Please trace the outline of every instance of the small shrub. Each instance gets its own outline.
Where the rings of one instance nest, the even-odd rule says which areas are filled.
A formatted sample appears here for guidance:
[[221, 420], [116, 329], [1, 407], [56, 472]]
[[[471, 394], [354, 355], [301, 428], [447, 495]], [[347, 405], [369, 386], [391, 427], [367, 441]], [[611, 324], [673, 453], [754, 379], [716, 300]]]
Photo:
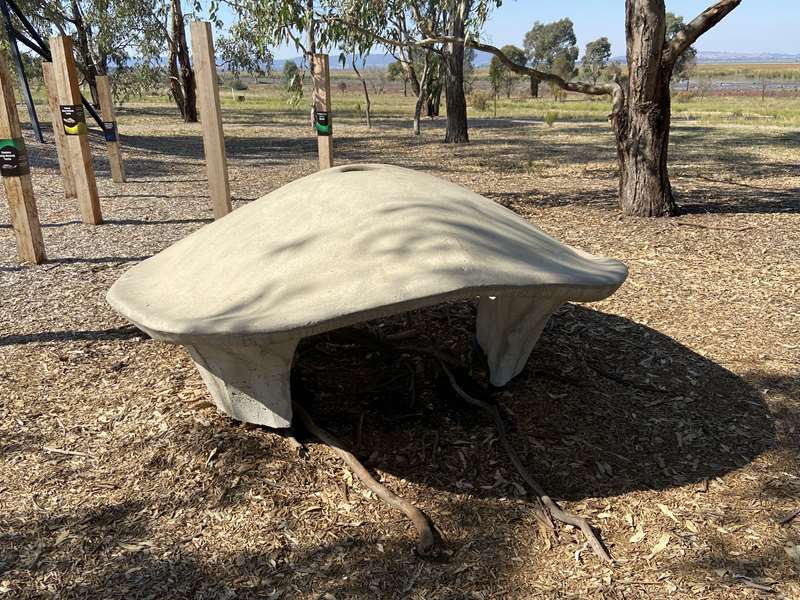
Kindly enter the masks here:
[[690, 91], [680, 91], [675, 94], [674, 100], [678, 102], [688, 102], [694, 98], [694, 93]]
[[473, 91], [469, 97], [470, 101], [470, 105], [475, 109], [479, 111], [485, 111], [488, 109], [491, 97], [484, 92], [478, 91]]
[[558, 112], [550, 110], [544, 116], [544, 122], [549, 126], [547, 127], [552, 127], [556, 121], [558, 117]]
[[732, 117], [735, 118], [739, 119], [743, 117], [743, 112], [741, 109], [737, 109], [732, 112]]
[[239, 79], [234, 79], [232, 83], [231, 84], [231, 88], [236, 91], [243, 91], [248, 89], [248, 85], [243, 82]]

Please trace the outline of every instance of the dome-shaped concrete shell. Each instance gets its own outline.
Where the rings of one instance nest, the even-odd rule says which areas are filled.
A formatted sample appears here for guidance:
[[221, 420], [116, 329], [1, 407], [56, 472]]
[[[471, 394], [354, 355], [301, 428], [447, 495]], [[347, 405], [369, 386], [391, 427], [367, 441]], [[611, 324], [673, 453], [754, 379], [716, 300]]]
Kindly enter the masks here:
[[[510, 342], [518, 350], [498, 348], [492, 375], [495, 383], [504, 383], [520, 370], [548, 317], [563, 302], [600, 300], [614, 292], [627, 277], [626, 265], [616, 260], [593, 256], [559, 243], [512, 212], [468, 190], [424, 173], [393, 166], [364, 164], [335, 167], [295, 181], [201, 229], [125, 273], [109, 291], [108, 301], [121, 313], [156, 338], [187, 344], [222, 410], [238, 418], [280, 426], [288, 425], [288, 370], [296, 341], [304, 336], [454, 298], [482, 296], [477, 335], [492, 362], [493, 345], [508, 346], [509, 325], [526, 339]], [[257, 401], [273, 412], [276, 407], [256, 389], [265, 383], [232, 382], [231, 372], [247, 362], [254, 372], [277, 353], [282, 357], [274, 367], [286, 376], [278, 419], [263, 419], [233, 405]], [[508, 358], [522, 350], [525, 357]]]

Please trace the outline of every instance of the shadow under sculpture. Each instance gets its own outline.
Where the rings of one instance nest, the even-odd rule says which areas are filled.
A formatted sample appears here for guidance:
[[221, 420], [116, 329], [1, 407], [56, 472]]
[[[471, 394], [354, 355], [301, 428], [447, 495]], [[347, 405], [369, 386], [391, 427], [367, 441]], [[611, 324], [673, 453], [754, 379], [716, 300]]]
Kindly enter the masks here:
[[598, 301], [611, 295], [625, 280], [628, 268], [616, 259], [594, 256], [558, 242], [511, 211], [460, 186], [418, 171], [387, 165], [363, 164], [334, 167], [292, 182], [206, 226], [126, 272], [111, 288], [106, 298], [114, 308], [155, 339], [187, 346], [219, 410], [238, 420], [278, 428], [291, 426], [292, 410], [289, 374], [298, 340], [311, 335], [445, 301], [478, 296], [477, 339], [487, 357], [493, 385], [503, 386], [522, 370], [549, 317], [566, 301]]

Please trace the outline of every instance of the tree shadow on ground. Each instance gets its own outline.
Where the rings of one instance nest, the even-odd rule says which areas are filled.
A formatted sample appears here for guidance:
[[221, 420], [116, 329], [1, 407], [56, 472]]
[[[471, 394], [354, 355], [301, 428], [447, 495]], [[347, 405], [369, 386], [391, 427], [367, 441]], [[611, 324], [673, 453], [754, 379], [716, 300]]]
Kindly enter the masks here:
[[87, 264], [88, 265], [102, 265], [109, 264], [115, 266], [135, 262], [140, 262], [148, 258], [153, 255], [144, 255], [142, 256], [117, 256], [95, 257], [68, 257], [50, 258], [43, 264], [35, 265], [0, 266], [0, 272], [8, 272], [25, 271], [33, 269], [49, 269], [59, 265]]
[[[444, 531], [451, 557], [444, 563], [422, 562], [412, 554], [414, 531], [402, 516], [384, 509], [352, 522], [334, 508], [322, 519], [313, 506], [349, 500], [336, 486], [342, 466], [331, 456], [298, 461], [275, 434], [213, 415], [204, 425], [183, 416], [137, 440], [120, 440], [133, 462], [120, 466], [139, 482], [132, 497], [89, 496], [89, 505], [65, 510], [35, 497], [23, 521], [18, 510], [0, 526], [0, 575], [9, 580], [17, 597], [37, 597], [54, 572], [64, 578], [53, 584], [61, 597], [223, 598], [246, 597], [319, 599], [325, 592], [340, 598], [462, 598], [465, 590], [520, 597], [520, 588], [507, 588], [507, 575], [530, 567], [527, 561], [541, 549], [542, 561], [552, 552], [526, 542], [527, 559], [520, 559], [507, 537], [520, 528], [536, 531], [531, 502], [524, 496], [487, 416], [465, 407], [443, 380], [436, 362], [412, 349], [397, 355], [340, 341], [335, 332], [304, 341], [294, 369], [311, 396], [302, 399], [320, 424], [338, 435], [374, 472], [391, 474], [387, 485], [420, 505]], [[493, 396], [502, 406], [512, 440], [527, 467], [555, 498], [603, 505], [605, 499], [634, 490], [659, 490], [711, 479], [741, 467], [777, 444], [770, 415], [753, 387], [722, 367], [643, 324], [569, 304], [551, 320], [523, 373]], [[454, 301], [369, 324], [390, 334], [416, 330], [409, 346], [429, 344], [458, 356], [469, 357], [474, 304]], [[224, 522], [229, 510], [252, 514], [252, 537], [246, 549], [202, 533], [205, 520]], [[162, 345], [113, 335], [96, 339], [131, 346], [130, 361], [142, 361], [107, 374], [107, 378], [135, 377]], [[102, 484], [104, 459], [86, 471], [75, 457], [55, 456], [50, 460], [63, 462], [58, 478], [75, 462], [70, 479], [91, 477]], [[11, 439], [15, 453], [39, 453], [43, 439]], [[81, 341], [81, 360], [96, 361], [88, 341]], [[216, 448], [215, 464], [209, 468], [209, 448]], [[296, 528], [303, 530], [303, 544], [294, 541]], [[146, 414], [158, 405], [142, 406]], [[366, 506], [378, 501], [357, 499]]]
[[[551, 320], [524, 371], [503, 390], [494, 394], [515, 429], [514, 435], [526, 462], [553, 497], [572, 500], [618, 495], [635, 490], [666, 489], [717, 477], [745, 465], [775, 445], [775, 432], [769, 413], [756, 390], [729, 371], [654, 330], [631, 321], [569, 304]], [[296, 367], [314, 391], [312, 411], [355, 448], [360, 438], [367, 456], [379, 456], [372, 465], [407, 479], [456, 492], [470, 489], [477, 497], [513, 494], [512, 484], [497, 484], [496, 465], [505, 461], [492, 433], [493, 425], [486, 417], [463, 406], [442, 383], [428, 385], [414, 377], [415, 399], [407, 397], [412, 373], [433, 368], [429, 363], [414, 367], [386, 364], [374, 350], [352, 349], [334, 354], [300, 356]], [[469, 337], [453, 338], [449, 331], [470, 331], [469, 318], [453, 327], [460, 318], [446, 312], [438, 321], [442, 331], [427, 331], [435, 346], [454, 346], [467, 353]], [[312, 363], [324, 359], [333, 363], [324, 371]]]

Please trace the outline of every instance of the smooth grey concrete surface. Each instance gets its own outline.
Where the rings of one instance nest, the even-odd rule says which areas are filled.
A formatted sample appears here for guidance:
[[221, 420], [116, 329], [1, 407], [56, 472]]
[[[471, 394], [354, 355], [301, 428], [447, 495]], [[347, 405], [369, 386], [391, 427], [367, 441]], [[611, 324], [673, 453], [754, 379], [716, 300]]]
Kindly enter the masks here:
[[611, 295], [625, 280], [628, 269], [619, 261], [582, 252], [558, 242], [512, 212], [464, 188], [424, 173], [387, 165], [365, 164], [340, 166], [299, 179], [210, 224], [126, 272], [111, 288], [107, 297], [113, 307], [154, 338], [187, 346], [219, 409], [236, 419], [277, 427], [288, 427], [291, 421], [289, 373], [296, 344], [302, 337], [452, 299], [480, 296], [476, 337], [488, 356], [493, 384], [502, 386], [521, 371], [548, 318], [565, 301], [596, 301]]

